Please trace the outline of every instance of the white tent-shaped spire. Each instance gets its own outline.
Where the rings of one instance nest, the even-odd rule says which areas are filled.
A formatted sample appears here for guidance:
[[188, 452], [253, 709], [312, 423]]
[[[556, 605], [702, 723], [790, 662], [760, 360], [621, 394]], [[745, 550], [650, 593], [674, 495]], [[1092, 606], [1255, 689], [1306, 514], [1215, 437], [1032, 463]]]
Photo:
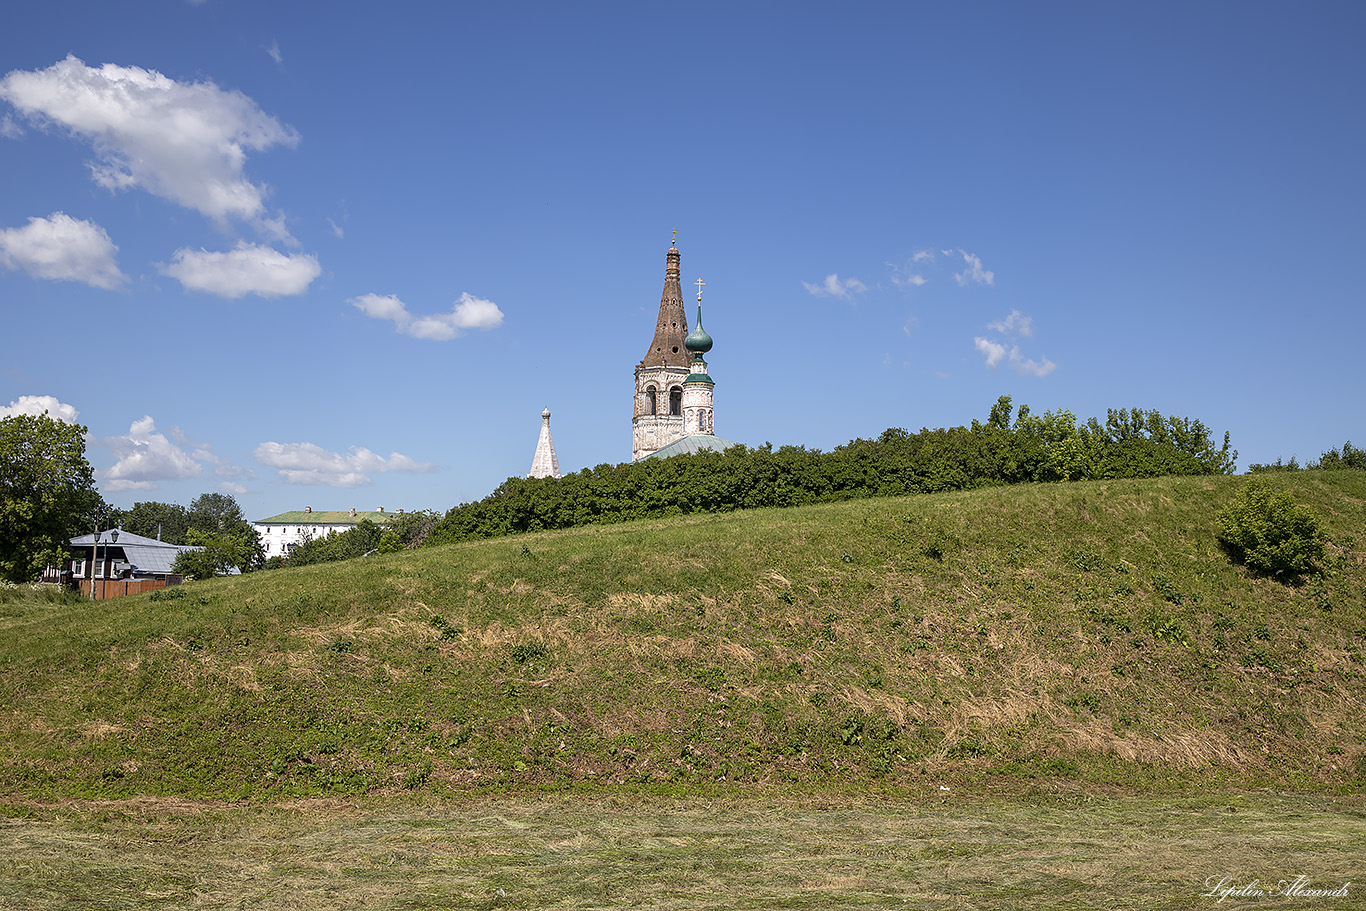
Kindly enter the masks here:
[[528, 474], [528, 478], [540, 478], [551, 477], [559, 480], [561, 474], [550, 431], [550, 411], [547, 409], [542, 411], [542, 425], [531, 469]]

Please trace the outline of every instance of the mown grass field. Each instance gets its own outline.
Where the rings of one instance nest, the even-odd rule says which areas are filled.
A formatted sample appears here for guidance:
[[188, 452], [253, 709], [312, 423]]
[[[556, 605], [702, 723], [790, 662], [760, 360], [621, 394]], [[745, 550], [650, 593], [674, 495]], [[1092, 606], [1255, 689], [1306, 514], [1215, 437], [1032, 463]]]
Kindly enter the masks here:
[[[505, 795], [439, 801], [325, 800], [235, 805], [148, 798], [31, 810], [0, 822], [0, 907], [22, 911], [75, 908], [144, 909], [248, 908], [252, 909], [593, 908], [707, 909], [712, 908], [1149, 909], [1305, 907], [1360, 908], [1359, 880], [1366, 854], [1366, 804], [1359, 798], [1257, 794], [1147, 798], [1075, 792], [1028, 799], [989, 799], [951, 792], [930, 800], [693, 798], [685, 800], [622, 794], [597, 797]], [[1219, 897], [1212, 889], [1259, 885], [1265, 891], [1306, 875], [1308, 888], [1335, 890], [1351, 883], [1342, 897]]]
[[[187, 585], [178, 597], [135, 596], [92, 605], [9, 597], [0, 603], [0, 797], [6, 809], [0, 901], [16, 907], [466, 907], [874, 907], [906, 901], [920, 907], [1190, 907], [1209, 901], [1190, 891], [1207, 876], [1354, 879], [1362, 868], [1366, 735], [1360, 722], [1366, 667], [1366, 473], [1305, 471], [1268, 477], [1322, 515], [1328, 545], [1321, 572], [1291, 585], [1234, 566], [1216, 543], [1214, 517], [1243, 479], [1216, 477], [1044, 485], [638, 523], [457, 545]], [[1099, 876], [1111, 893], [1087, 891]]]

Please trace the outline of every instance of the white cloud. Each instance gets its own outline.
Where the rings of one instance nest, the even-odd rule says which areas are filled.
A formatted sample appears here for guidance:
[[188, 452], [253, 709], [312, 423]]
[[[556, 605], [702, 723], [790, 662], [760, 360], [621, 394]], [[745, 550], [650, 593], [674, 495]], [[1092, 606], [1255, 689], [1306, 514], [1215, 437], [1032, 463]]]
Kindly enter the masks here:
[[1048, 375], [1055, 369], [1057, 365], [1045, 357], [1041, 362], [1022, 359], [1017, 347], [1012, 349], [1010, 359], [1010, 366], [1017, 374], [1039, 377], [1044, 377]]
[[332, 233], [339, 239], [344, 238], [344, 229], [332, 219], [328, 217], [327, 221]]
[[[994, 272], [982, 268], [981, 258], [960, 249], [958, 251], [969, 268], [955, 274], [955, 278], [960, 286], [965, 286], [970, 283], [976, 283], [990, 285], [994, 285]], [[944, 251], [947, 256], [951, 251]]]
[[1006, 356], [1007, 352], [1006, 348], [1002, 345], [982, 337], [975, 337], [974, 342], [977, 350], [985, 356], [987, 368], [995, 369]]
[[[910, 288], [922, 286], [927, 283], [926, 277], [922, 274], [910, 271], [909, 266], [901, 266], [894, 263], [887, 263], [892, 271], [891, 279], [894, 285], [903, 288]], [[913, 256], [912, 263], [917, 262]]]
[[272, 40], [271, 44], [266, 48], [266, 52], [276, 64], [282, 64], [283, 60], [282, 54], [280, 50], [278, 40]]
[[458, 338], [467, 329], [491, 329], [501, 325], [504, 315], [494, 302], [476, 297], [464, 291], [449, 313], [415, 317], [407, 310], [406, 305], [396, 295], [379, 295], [371, 293], [352, 298], [347, 301], [369, 317], [393, 321], [396, 331], [420, 339], [442, 341]]
[[23, 129], [18, 125], [10, 114], [6, 113], [3, 117], [0, 117], [0, 137], [11, 139], [16, 139], [23, 135]]
[[267, 188], [244, 177], [243, 169], [248, 152], [298, 144], [299, 133], [263, 112], [252, 99], [239, 91], [222, 89], [211, 82], [178, 82], [154, 70], [108, 64], [92, 68], [72, 55], [44, 70], [10, 72], [0, 83], [0, 96], [33, 123], [59, 125], [92, 145], [97, 159], [90, 165], [94, 181], [112, 191], [135, 186], [215, 219], [237, 218], [258, 221], [264, 217]]
[[105, 491], [110, 493], [128, 490], [156, 490], [159, 481], [173, 481], [196, 477], [202, 475], [202, 467], [192, 456], [156, 430], [154, 421], [149, 415], [131, 423], [129, 434], [122, 436], [102, 438], [96, 443], [110, 449], [117, 458], [115, 464], [96, 473], [102, 478]]
[[0, 229], [0, 268], [21, 268], [35, 278], [82, 282], [98, 288], [111, 289], [121, 286], [127, 279], [117, 266], [115, 259], [117, 248], [102, 227], [91, 222], [72, 218], [59, 211], [46, 218], [30, 217], [27, 227]]
[[985, 356], [985, 367], [995, 370], [1003, 360], [1007, 361], [1012, 370], [1018, 374], [1039, 377], [1045, 377], [1055, 370], [1057, 365], [1045, 357], [1039, 362], [1024, 358], [1017, 346], [1012, 346], [1009, 350], [1003, 345], [978, 336], [974, 340], [977, 350]]
[[919, 263], [934, 260], [934, 252], [927, 250], [920, 250], [915, 252], [911, 259], [911, 263]]
[[802, 281], [802, 285], [808, 293], [820, 297], [829, 296], [852, 302], [854, 294], [862, 293], [868, 290], [867, 286], [856, 278], [852, 278], [841, 281], [836, 273], [831, 273], [825, 279], [823, 283], [818, 285]]
[[254, 456], [260, 463], [277, 469], [278, 476], [285, 482], [293, 484], [353, 487], [368, 485], [372, 482], [370, 474], [394, 471], [409, 473], [423, 473], [435, 470], [435, 463], [420, 463], [400, 453], [392, 452], [387, 459], [363, 447], [353, 447], [345, 454], [328, 451], [312, 443], [280, 443], [271, 441], [260, 444], [254, 451]]
[[986, 328], [1009, 336], [1012, 344], [1008, 351], [1005, 345], [980, 337], [974, 339], [977, 350], [985, 356], [987, 368], [995, 369], [1003, 360], [1008, 361], [1010, 367], [1016, 374], [1038, 377], [1045, 377], [1055, 370], [1057, 365], [1045, 357], [1040, 362], [1024, 358], [1020, 351], [1019, 346], [1013, 343], [1015, 336], [1032, 337], [1032, 319], [1014, 308], [1006, 318], [988, 323]]
[[206, 292], [233, 300], [249, 293], [269, 298], [302, 294], [322, 270], [315, 256], [301, 254], [287, 255], [265, 246], [240, 242], [233, 250], [228, 252], [193, 251], [185, 248], [175, 251], [172, 264], [161, 264], [157, 267], [162, 273], [177, 279], [186, 289]]
[[987, 324], [987, 328], [1008, 335], [1019, 335], [1027, 338], [1032, 337], [1032, 318], [1024, 315], [1017, 309], [1013, 309], [1006, 318]]
[[223, 482], [218, 485], [219, 492], [229, 494], [235, 496], [239, 496], [247, 493], [249, 489], [245, 486], [237, 483], [227, 482]]
[[13, 401], [7, 406], [0, 406], [0, 418], [12, 417], [20, 415], [41, 416], [45, 414], [50, 418], [74, 424], [79, 413], [75, 407], [61, 402], [53, 396], [40, 396], [24, 395]]

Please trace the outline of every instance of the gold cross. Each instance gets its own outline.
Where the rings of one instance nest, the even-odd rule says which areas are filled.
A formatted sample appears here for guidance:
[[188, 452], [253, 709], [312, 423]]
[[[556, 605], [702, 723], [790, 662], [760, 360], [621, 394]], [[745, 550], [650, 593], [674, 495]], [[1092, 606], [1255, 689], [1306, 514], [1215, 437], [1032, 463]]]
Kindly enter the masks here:
[[673, 229], [671, 232], [671, 246], [676, 245], [676, 239], [677, 229]]
[[699, 277], [695, 283], [698, 287], [698, 300], [700, 304], [702, 297], [702, 287], [705, 283]]

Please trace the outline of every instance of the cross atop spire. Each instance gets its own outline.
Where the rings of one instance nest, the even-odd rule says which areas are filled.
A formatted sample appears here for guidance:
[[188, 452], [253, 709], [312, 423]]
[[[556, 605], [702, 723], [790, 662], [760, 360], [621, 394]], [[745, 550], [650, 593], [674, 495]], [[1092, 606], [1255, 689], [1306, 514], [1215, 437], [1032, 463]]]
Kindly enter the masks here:
[[671, 234], [671, 247], [676, 245], [676, 241], [677, 229], [672, 229]]
[[698, 294], [697, 299], [700, 305], [702, 298], [702, 287], [704, 286], [705, 282], [699, 278], [694, 282], [698, 287]]

